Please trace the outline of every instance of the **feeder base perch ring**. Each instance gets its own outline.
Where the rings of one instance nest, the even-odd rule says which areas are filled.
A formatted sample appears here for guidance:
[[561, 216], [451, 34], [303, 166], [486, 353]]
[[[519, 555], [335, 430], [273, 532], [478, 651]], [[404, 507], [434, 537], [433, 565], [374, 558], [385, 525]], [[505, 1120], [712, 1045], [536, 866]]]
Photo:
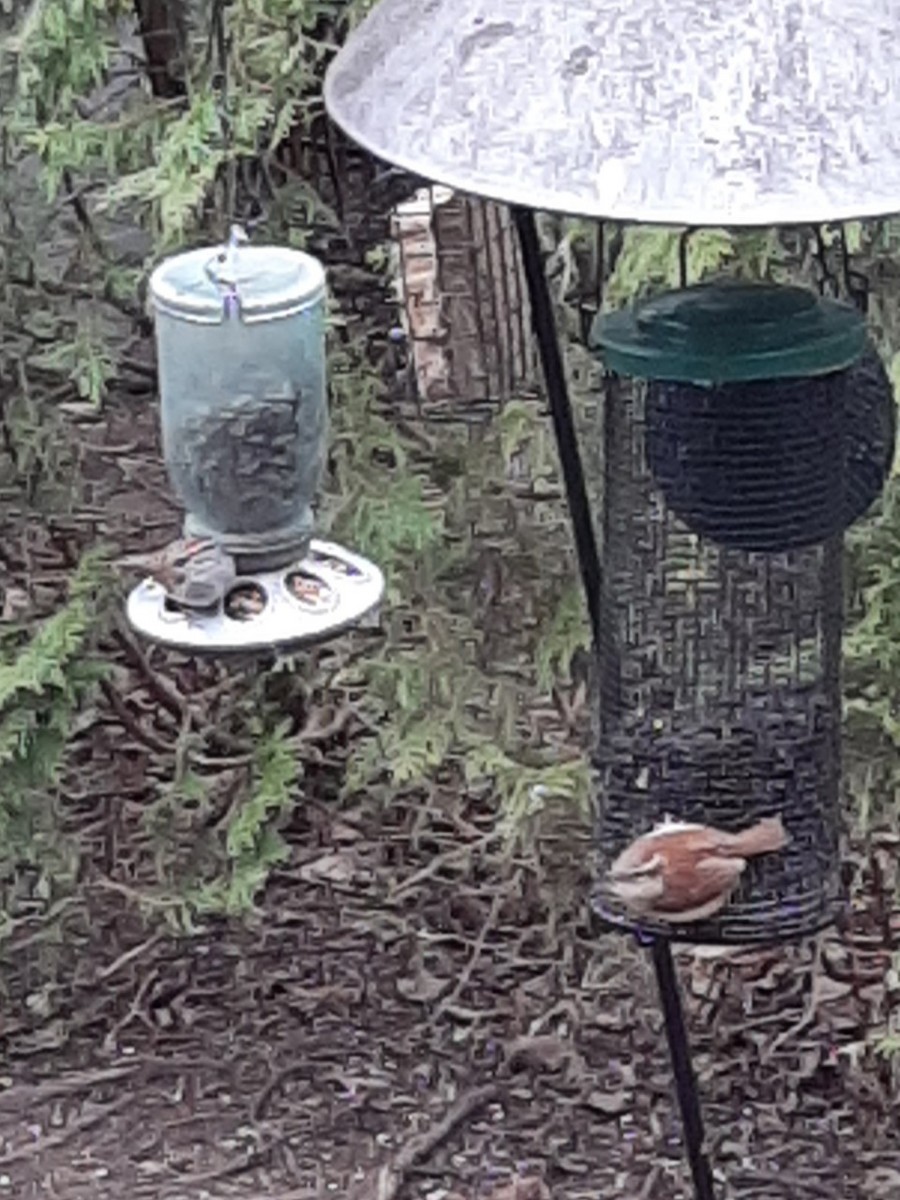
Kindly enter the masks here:
[[137, 634], [152, 642], [194, 653], [263, 653], [326, 640], [371, 619], [384, 596], [385, 578], [376, 565], [336, 544], [313, 539], [306, 557], [287, 567], [237, 578], [221, 607], [202, 612], [173, 608], [160, 584], [148, 577], [129, 593], [126, 610], [129, 623]]

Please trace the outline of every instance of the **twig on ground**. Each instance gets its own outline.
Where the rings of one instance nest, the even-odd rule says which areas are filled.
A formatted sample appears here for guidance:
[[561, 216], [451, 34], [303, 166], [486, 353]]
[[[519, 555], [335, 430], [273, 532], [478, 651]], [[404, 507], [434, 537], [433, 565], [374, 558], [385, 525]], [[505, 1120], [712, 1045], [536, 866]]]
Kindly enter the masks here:
[[654, 1165], [646, 1177], [644, 1182], [638, 1195], [638, 1200], [650, 1200], [656, 1194], [657, 1188], [663, 1177], [663, 1172], [661, 1167]]
[[395, 903], [426, 881], [434, 876], [444, 867], [469, 858], [475, 853], [485, 848], [492, 842], [498, 840], [499, 834], [495, 831], [491, 831], [478, 839], [433, 858], [430, 862], [401, 882], [390, 897], [391, 901]]
[[431, 1017], [431, 1023], [434, 1024], [442, 1017], [448, 1006], [455, 1004], [468, 984], [484, 950], [488, 935], [494, 927], [501, 910], [506, 895], [499, 889], [492, 898], [489, 912], [477, 936], [473, 949], [462, 970], [454, 987], [437, 1005]]
[[149, 891], [143, 891], [107, 877], [99, 877], [85, 884], [85, 889], [92, 888], [105, 891], [116, 892], [139, 905], [158, 910], [176, 910], [183, 907], [184, 901], [175, 896], [167, 895], [155, 895]]
[[397, 1200], [412, 1169], [419, 1166], [455, 1132], [459, 1126], [486, 1105], [496, 1099], [500, 1093], [499, 1084], [489, 1083], [475, 1088], [463, 1094], [449, 1110], [444, 1117], [428, 1130], [410, 1139], [399, 1151], [392, 1161], [379, 1169], [373, 1190], [370, 1180], [359, 1187], [358, 1200]]
[[252, 1193], [245, 1200], [321, 1200], [321, 1192], [317, 1189], [297, 1188], [285, 1191], [273, 1192], [269, 1190]]
[[820, 984], [824, 939], [821, 935], [816, 938], [814, 956], [810, 971], [810, 988], [808, 998], [802, 1015], [796, 1022], [776, 1036], [768, 1047], [764, 1048], [760, 1058], [764, 1062], [770, 1061], [779, 1048], [801, 1033], [815, 1021], [820, 1001]]
[[116, 718], [126, 731], [138, 744], [146, 747], [155, 753], [168, 756], [172, 752], [173, 747], [165, 744], [150, 731], [143, 729], [135, 715], [131, 713], [122, 697], [108, 680], [104, 679], [100, 681], [101, 690], [111, 707]]
[[150, 1031], [155, 1031], [152, 1023], [142, 1009], [143, 1002], [153, 985], [159, 978], [159, 966], [154, 966], [146, 974], [139, 985], [128, 1011], [113, 1027], [107, 1034], [104, 1040], [104, 1047], [110, 1051], [116, 1050], [118, 1035], [135, 1019], [140, 1019]]
[[138, 667], [143, 675], [149, 689], [162, 706], [180, 721], [184, 718], [186, 707], [185, 699], [154, 670], [148, 659], [135, 640], [119, 620], [115, 633], [115, 638], [132, 664]]
[[251, 1118], [254, 1123], [260, 1122], [263, 1118], [268, 1104], [272, 1097], [281, 1087], [284, 1083], [293, 1078], [303, 1075], [308, 1069], [308, 1062], [289, 1064], [274, 1073], [267, 1082], [254, 1100], [251, 1107]]
[[312, 711], [304, 726], [293, 740], [300, 744], [328, 741], [344, 731], [354, 713], [351, 705], [345, 701], [336, 711], [330, 720], [321, 724], [321, 711], [317, 708]]
[[121, 954], [110, 964], [97, 972], [97, 982], [106, 982], [125, 966], [164, 940], [165, 935], [163, 931], [159, 930], [150, 937], [139, 944], [130, 948]]
[[0, 1157], [0, 1167], [5, 1168], [24, 1161], [28, 1161], [53, 1149], [58, 1149], [66, 1144], [79, 1133], [83, 1133], [107, 1121], [111, 1116], [125, 1108], [134, 1105], [134, 1097], [129, 1091], [107, 1104], [102, 1106], [99, 1111], [83, 1114], [59, 1132], [46, 1138], [39, 1138]]
[[733, 1184], [742, 1184], [751, 1186], [755, 1183], [783, 1188], [783, 1195], [796, 1196], [801, 1193], [817, 1197], [833, 1197], [835, 1188], [821, 1180], [791, 1172], [777, 1171], [767, 1171], [755, 1169], [746, 1169], [729, 1173]]
[[71, 1072], [56, 1079], [38, 1084], [18, 1084], [0, 1091], [0, 1111], [15, 1111], [20, 1114], [33, 1109], [44, 1103], [72, 1096], [94, 1087], [128, 1078], [140, 1069], [141, 1063], [135, 1062], [93, 1070]]
[[271, 1152], [288, 1141], [291, 1135], [286, 1132], [247, 1152], [237, 1159], [204, 1173], [176, 1177], [179, 1187], [197, 1188], [206, 1186], [256, 1168], [263, 1164]]

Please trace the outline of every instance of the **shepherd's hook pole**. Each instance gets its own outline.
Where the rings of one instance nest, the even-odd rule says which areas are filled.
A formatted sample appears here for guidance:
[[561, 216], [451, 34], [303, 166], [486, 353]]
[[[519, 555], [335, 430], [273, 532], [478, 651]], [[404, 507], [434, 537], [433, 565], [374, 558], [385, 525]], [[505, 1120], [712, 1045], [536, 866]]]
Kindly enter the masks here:
[[512, 210], [518, 232], [533, 321], [573, 527], [579, 565], [595, 646], [600, 646], [599, 619], [601, 570], [583, 470], [551, 299], [541, 254], [535, 214], [531, 209], [516, 207]]
[[665, 1020], [666, 1032], [684, 1133], [684, 1140], [697, 1200], [715, 1200], [711, 1168], [705, 1152], [705, 1136], [696, 1079], [692, 1065], [678, 983], [668, 939], [655, 937], [652, 940], [652, 954]]
[[[542, 259], [534, 210], [515, 206], [513, 214], [518, 231], [535, 332], [560, 459], [595, 647], [600, 646], [600, 606], [601, 568], [551, 298]], [[687, 1149], [697, 1200], [715, 1200], [711, 1170], [705, 1154], [703, 1123], [674, 967], [668, 940], [653, 938], [652, 949]]]

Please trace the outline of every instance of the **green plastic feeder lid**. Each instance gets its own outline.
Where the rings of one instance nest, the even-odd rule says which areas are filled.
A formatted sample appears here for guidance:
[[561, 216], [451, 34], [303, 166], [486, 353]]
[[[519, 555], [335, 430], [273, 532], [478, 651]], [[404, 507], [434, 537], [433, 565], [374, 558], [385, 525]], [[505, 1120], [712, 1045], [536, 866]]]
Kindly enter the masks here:
[[590, 346], [599, 351], [607, 367], [617, 373], [641, 378], [701, 384], [816, 376], [847, 368], [861, 356], [867, 336], [864, 318], [849, 304], [819, 297], [802, 287], [737, 282], [699, 285], [662, 294], [632, 308], [597, 316], [591, 331]]

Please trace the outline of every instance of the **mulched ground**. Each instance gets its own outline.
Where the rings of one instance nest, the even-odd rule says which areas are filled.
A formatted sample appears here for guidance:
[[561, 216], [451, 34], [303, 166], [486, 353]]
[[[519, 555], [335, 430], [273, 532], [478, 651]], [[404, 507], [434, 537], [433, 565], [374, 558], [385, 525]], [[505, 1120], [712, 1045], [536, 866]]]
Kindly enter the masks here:
[[[317, 1200], [324, 1197], [527, 1200], [673, 1200], [690, 1195], [650, 962], [635, 945], [592, 928], [585, 899], [585, 830], [562, 826], [533, 853], [511, 861], [496, 838], [490, 799], [441, 788], [341, 810], [328, 780], [340, 761], [341, 735], [322, 745], [322, 795], [309, 797], [287, 831], [292, 860], [274, 875], [256, 914], [243, 922], [209, 921], [189, 937], [172, 934], [159, 913], [141, 911], [141, 881], [128, 870], [159, 746], [171, 748], [185, 704], [221, 685], [221, 676], [159, 653], [145, 655], [123, 634], [112, 647], [119, 673], [79, 734], [86, 753], [68, 782], [67, 815], [87, 860], [78, 900], [58, 903], [55, 922], [24, 916], [5, 944], [0, 1017], [0, 1194], [23, 1200]], [[847, 928], [812, 945], [746, 953], [699, 951], [678, 953], [720, 1196], [752, 1200], [895, 1197], [900, 1187], [896, 1067], [873, 1051], [872, 1031], [885, 1026], [897, 991], [894, 917], [882, 897], [897, 854], [888, 839], [857, 862], [857, 905]], [[82, 426], [86, 504], [44, 526], [9, 502], [3, 509], [4, 556], [10, 585], [46, 606], [80, 545], [102, 531], [128, 549], [164, 541], [179, 525], [158, 458], [154, 407], [147, 397], [112, 403], [101, 421]]]
[[[308, 810], [292, 830], [296, 861], [275, 878], [260, 915], [243, 928], [216, 922], [189, 940], [146, 934], [118, 898], [93, 905], [92, 938], [83, 944], [21, 948], [20, 970], [57, 955], [57, 984], [6, 1007], [4, 1089], [0, 1094], [0, 1184], [13, 1196], [284, 1199], [335, 1195], [432, 1198], [490, 1196], [513, 1180], [543, 1180], [554, 1198], [689, 1196], [649, 963], [621, 938], [591, 935], [576, 895], [537, 860], [503, 864], [455, 797], [438, 797], [430, 814], [400, 805], [380, 827], [373, 813]], [[889, 1071], [880, 1072], [863, 1042], [874, 1008], [884, 1003], [884, 964], [878, 952], [856, 952], [851, 979], [840, 978], [854, 957], [850, 935], [825, 941], [817, 1006], [810, 992], [809, 956], [794, 948], [748, 953], [679, 955], [721, 1195], [739, 1197], [894, 1196], [898, 1180], [897, 1107]], [[424, 845], [423, 827], [450, 829], [456, 816], [461, 826], [440, 848]]]

